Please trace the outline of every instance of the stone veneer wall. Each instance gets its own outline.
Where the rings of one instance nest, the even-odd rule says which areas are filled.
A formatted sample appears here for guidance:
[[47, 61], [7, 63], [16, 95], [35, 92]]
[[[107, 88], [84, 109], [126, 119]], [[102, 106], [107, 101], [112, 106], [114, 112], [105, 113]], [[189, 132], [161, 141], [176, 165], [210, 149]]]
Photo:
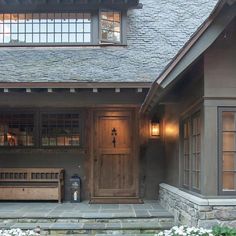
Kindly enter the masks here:
[[159, 194], [160, 204], [170, 212], [170, 213], [174, 214], [175, 222], [177, 224], [193, 226], [198, 227], [210, 228], [215, 225], [226, 225], [232, 227], [236, 227], [236, 198], [226, 199], [215, 198], [207, 199], [198, 197], [182, 191], [175, 187], [165, 184], [160, 184], [160, 192]]

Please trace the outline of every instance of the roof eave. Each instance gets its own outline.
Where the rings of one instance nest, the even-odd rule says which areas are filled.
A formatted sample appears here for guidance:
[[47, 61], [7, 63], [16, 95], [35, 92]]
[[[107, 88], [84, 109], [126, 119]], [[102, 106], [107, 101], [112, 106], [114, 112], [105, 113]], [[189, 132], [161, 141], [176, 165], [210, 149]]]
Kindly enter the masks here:
[[[210, 15], [207, 19], [198, 29], [192, 36], [179, 52], [167, 66], [160, 75], [154, 82], [151, 88], [148, 93], [146, 98], [140, 110], [141, 113], [146, 113], [150, 112], [161, 97], [161, 93], [158, 97], [155, 93], [158, 93], [157, 87], [161, 87], [163, 90], [167, 88], [170, 83], [174, 80], [204, 52], [216, 39], [222, 32], [229, 23], [236, 15], [236, 0], [230, 0], [230, 3], [228, 3], [229, 0], [225, 0], [217, 2], [218, 3]], [[224, 17], [223, 13], [219, 18], [215, 27], [214, 28], [213, 22], [222, 10], [226, 3], [231, 6], [229, 12], [228, 17]], [[206, 34], [207, 29], [209, 34]], [[196, 53], [190, 53], [191, 51]]]

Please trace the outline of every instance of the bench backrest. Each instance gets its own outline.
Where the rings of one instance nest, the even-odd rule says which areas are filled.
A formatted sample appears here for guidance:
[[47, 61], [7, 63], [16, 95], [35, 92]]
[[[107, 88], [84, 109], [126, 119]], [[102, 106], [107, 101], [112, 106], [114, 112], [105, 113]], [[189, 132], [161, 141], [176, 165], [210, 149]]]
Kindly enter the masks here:
[[58, 168], [0, 168], [0, 182], [10, 182], [8, 181], [17, 182], [57, 182], [63, 179], [64, 171], [64, 169]]

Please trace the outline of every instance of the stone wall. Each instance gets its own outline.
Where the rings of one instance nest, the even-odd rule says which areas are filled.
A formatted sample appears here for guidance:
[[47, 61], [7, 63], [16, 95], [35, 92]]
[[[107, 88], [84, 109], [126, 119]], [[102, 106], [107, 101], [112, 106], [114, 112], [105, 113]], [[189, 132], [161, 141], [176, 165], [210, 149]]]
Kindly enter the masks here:
[[193, 226], [198, 227], [210, 228], [215, 225], [226, 225], [232, 227], [236, 227], [236, 199], [225, 199], [215, 198], [207, 199], [198, 197], [185, 192], [166, 184], [160, 184], [160, 190], [159, 194], [160, 204], [165, 208], [171, 213], [174, 214], [175, 222], [177, 224]]

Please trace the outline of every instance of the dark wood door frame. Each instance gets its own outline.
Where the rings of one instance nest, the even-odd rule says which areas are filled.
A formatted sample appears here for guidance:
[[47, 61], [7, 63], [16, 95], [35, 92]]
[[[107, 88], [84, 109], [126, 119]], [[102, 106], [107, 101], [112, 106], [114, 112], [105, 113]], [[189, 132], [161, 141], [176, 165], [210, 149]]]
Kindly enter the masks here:
[[[143, 202], [139, 198], [139, 166], [138, 159], [139, 161], [138, 155], [139, 139], [138, 108], [118, 108], [120, 107], [112, 108], [106, 108], [98, 108], [91, 110], [90, 117], [91, 115], [90, 122], [90, 168], [91, 172], [90, 177], [91, 175], [90, 183], [91, 195], [90, 202], [93, 203], [139, 203]], [[112, 112], [118, 113], [121, 112], [130, 112], [133, 126], [132, 133], [132, 146], [131, 148], [133, 153], [134, 181], [134, 188], [135, 194], [132, 196], [121, 196], [115, 197], [117, 196], [111, 197], [106, 196], [104, 197], [100, 197], [96, 196], [95, 185], [96, 181], [95, 180], [95, 167], [94, 162], [96, 157], [94, 152], [96, 147], [95, 148], [96, 144], [95, 139], [97, 134], [93, 133], [97, 131], [95, 126], [97, 113], [107, 112], [111, 113]]]

